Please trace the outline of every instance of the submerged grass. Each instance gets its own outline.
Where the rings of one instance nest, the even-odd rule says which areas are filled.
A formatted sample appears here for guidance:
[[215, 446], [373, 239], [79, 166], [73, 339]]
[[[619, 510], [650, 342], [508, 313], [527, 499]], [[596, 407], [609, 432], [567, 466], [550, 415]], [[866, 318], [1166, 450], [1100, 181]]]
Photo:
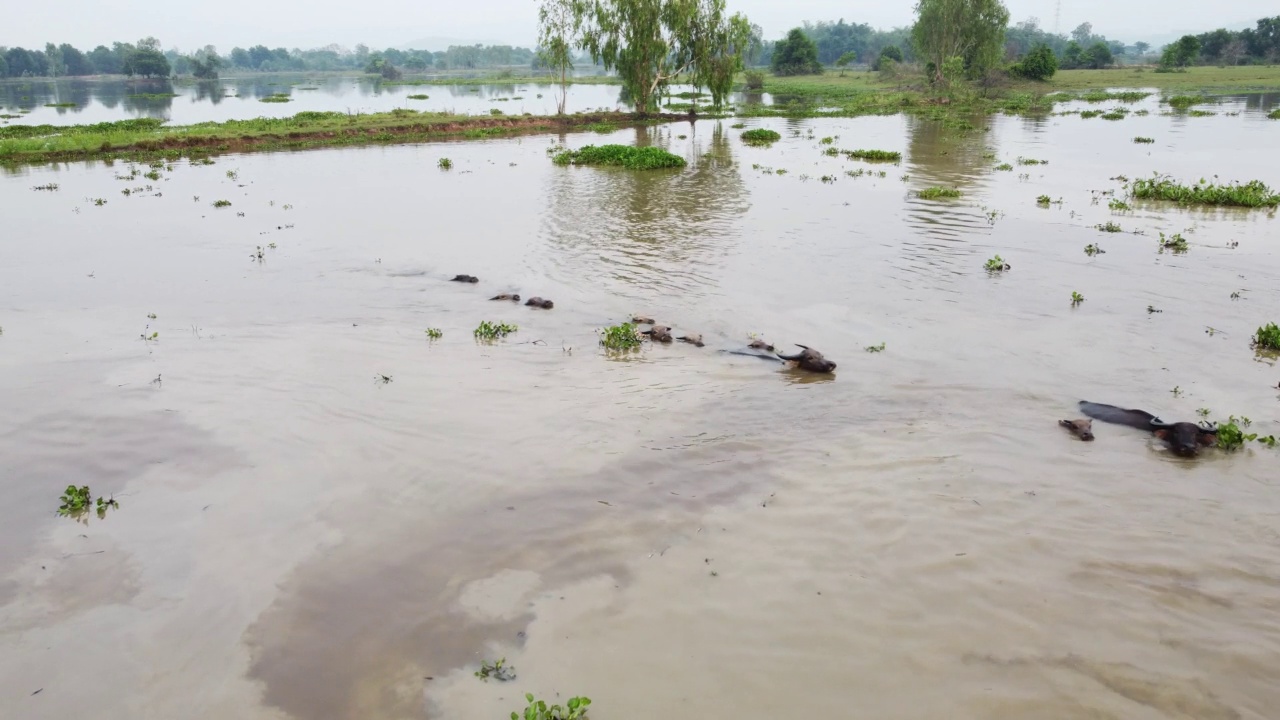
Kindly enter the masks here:
[[1252, 347], [1257, 350], [1276, 352], [1280, 352], [1280, 326], [1273, 322], [1258, 328], [1251, 341]]
[[643, 339], [633, 323], [623, 323], [605, 328], [600, 331], [600, 344], [609, 350], [618, 351], [626, 351], [635, 349], [640, 347]]
[[669, 115], [640, 116], [622, 113], [596, 113], [554, 117], [481, 117], [439, 112], [418, 112], [403, 109], [392, 112], [371, 114], [307, 111], [284, 118], [261, 118], [169, 127], [162, 119], [144, 118], [75, 126], [31, 125], [0, 126], [0, 165], [95, 159], [151, 160], [158, 158], [199, 157], [223, 153], [426, 141], [439, 138], [508, 136], [534, 132], [563, 132], [581, 130], [590, 125], [608, 121], [623, 127], [688, 119]]
[[781, 135], [775, 131], [767, 129], [759, 128], [745, 131], [741, 135], [742, 142], [752, 145], [766, 145], [777, 141], [781, 139]]
[[844, 151], [844, 154], [851, 159], [858, 159], [873, 162], [899, 162], [902, 157], [901, 152], [870, 149], [857, 149], [859, 150]]
[[645, 170], [683, 167], [686, 163], [685, 159], [660, 148], [654, 147], [636, 147], [612, 144], [600, 146], [589, 145], [575, 151], [567, 150], [554, 156], [552, 161], [558, 165], [594, 165], [617, 166], [635, 170]]
[[1255, 180], [1243, 184], [1236, 182], [1220, 185], [1201, 178], [1198, 183], [1189, 186], [1178, 183], [1167, 176], [1156, 175], [1151, 178], [1135, 180], [1130, 187], [1131, 196], [1137, 199], [1169, 201], [1184, 205], [1231, 206], [1252, 208], [1265, 207], [1275, 207], [1280, 204], [1280, 194], [1275, 193], [1263, 182]]
[[288, 94], [282, 93], [276, 93], [271, 95], [260, 98], [259, 101], [266, 103], [284, 103], [291, 102], [292, 98]]
[[957, 188], [935, 187], [931, 187], [917, 191], [917, 196], [922, 199], [953, 199], [961, 197], [961, 193]]

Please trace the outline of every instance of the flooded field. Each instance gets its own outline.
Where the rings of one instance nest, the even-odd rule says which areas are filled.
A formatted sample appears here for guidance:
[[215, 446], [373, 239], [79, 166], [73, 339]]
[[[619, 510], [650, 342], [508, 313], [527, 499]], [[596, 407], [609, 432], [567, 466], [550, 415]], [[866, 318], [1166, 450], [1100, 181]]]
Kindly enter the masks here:
[[[593, 718], [799, 717], [1264, 720], [1280, 706], [1280, 451], [1259, 445], [1179, 459], [1142, 431], [1095, 422], [1095, 442], [1079, 442], [1057, 425], [1084, 399], [1149, 410], [1169, 421], [1250, 417], [1259, 435], [1280, 434], [1280, 368], [1249, 348], [1256, 327], [1280, 319], [1280, 243], [1274, 210], [1197, 210], [1131, 200], [1122, 211], [1123, 176], [1280, 182], [1280, 124], [1264, 116], [1276, 100], [1249, 97], [1172, 115], [1152, 97], [1122, 119], [975, 117], [972, 129], [908, 116], [744, 122], [782, 134], [772, 147], [744, 146], [732, 119], [577, 135], [218, 157], [212, 165], [81, 164], [9, 172], [0, 179], [4, 229], [0, 289], [0, 688], [7, 718], [191, 718], [501, 718], [523, 708], [525, 691], [554, 702], [588, 695]], [[688, 159], [685, 170], [641, 172], [553, 166], [547, 148], [608, 142], [660, 145]], [[640, 312], [703, 335], [707, 346], [653, 345], [620, 357], [598, 349], [596, 330]], [[834, 376], [801, 375], [773, 362], [719, 352], [744, 347], [750, 335], [816, 347], [840, 364]], [[55, 514], [66, 485], [85, 485], [120, 505], [77, 522]], [[505, 658], [518, 676], [509, 683], [475, 678], [481, 662]], [[484, 320], [519, 326], [504, 342], [476, 342], [472, 331]], [[826, 149], [899, 151], [901, 163], [866, 163]], [[551, 311], [486, 298], [511, 292], [555, 300]], [[1160, 232], [1185, 236], [1187, 252], [1159, 251]], [[959, 199], [921, 200], [920, 189], [958, 188]], [[983, 264], [998, 254], [1012, 269], [989, 275]]]
[[[176, 83], [166, 80], [77, 79], [12, 81], [0, 82], [0, 114], [15, 116], [0, 120], [0, 126], [17, 123], [63, 125], [96, 123], [142, 117], [163, 118], [176, 125], [270, 117], [288, 117], [304, 111], [333, 111], [355, 113], [384, 112], [400, 108], [424, 111], [485, 115], [496, 109], [506, 114], [555, 115], [558, 86], [547, 84], [443, 85], [397, 85], [366, 77], [265, 75], [200, 83]], [[566, 111], [630, 110], [632, 104], [620, 97], [621, 86], [608, 84], [571, 86]], [[768, 94], [736, 95], [734, 102], [771, 103]], [[273, 96], [286, 96], [287, 102], [262, 101]], [[673, 94], [693, 89], [686, 86], [672, 86]]]

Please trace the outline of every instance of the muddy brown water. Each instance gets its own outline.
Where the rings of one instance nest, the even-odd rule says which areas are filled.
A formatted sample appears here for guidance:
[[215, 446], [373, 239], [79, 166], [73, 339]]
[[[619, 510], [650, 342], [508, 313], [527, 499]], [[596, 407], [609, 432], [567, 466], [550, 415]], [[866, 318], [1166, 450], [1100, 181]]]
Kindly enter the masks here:
[[[1277, 124], [1240, 100], [1211, 117], [1131, 116], [1123, 121], [994, 117], [967, 133], [909, 117], [746, 122], [784, 134], [772, 148], [743, 147], [729, 121], [566, 136], [226, 157], [125, 180], [127, 163], [30, 169], [0, 177], [4, 232], [0, 272], [0, 689], [7, 718], [195, 718], [505, 718], [528, 691], [550, 700], [589, 695], [593, 717], [1169, 718], [1270, 719], [1280, 705], [1280, 452], [1263, 447], [1180, 460], [1134, 430], [1095, 423], [1096, 442], [1080, 443], [1057, 425], [1081, 398], [1148, 409], [1170, 420], [1248, 415], [1261, 435], [1280, 433], [1280, 369], [1249, 349], [1249, 336], [1280, 309], [1280, 256], [1274, 212], [1189, 210], [1146, 203], [1116, 214], [1090, 193], [1151, 172], [1280, 183]], [[553, 167], [546, 148], [606, 141], [656, 143], [688, 157], [688, 169], [650, 173]], [[705, 336], [705, 349], [676, 343], [614, 358], [598, 350], [594, 330], [639, 311]], [[817, 347], [840, 365], [834, 378], [803, 377], [761, 360], [716, 352], [745, 345], [749, 334]], [[81, 524], [53, 513], [67, 483], [87, 484], [121, 506]], [[901, 165], [869, 164], [822, 155], [828, 135], [835, 147], [901, 150]], [[470, 333], [482, 319], [519, 325], [507, 342], [477, 344]], [[471, 675], [483, 658], [515, 665], [516, 681], [483, 683]], [[554, 299], [551, 312], [485, 299], [503, 291]], [[934, 184], [960, 187], [962, 200], [923, 202], [911, 192]], [[1158, 254], [1156, 232], [1186, 232], [1186, 255]], [[988, 277], [982, 263], [998, 252], [1013, 270]], [[991, 166], [1020, 157], [1050, 161], [999, 173]], [[1094, 230], [1109, 219], [1140, 235]], [[479, 275], [477, 286], [447, 282], [458, 272]]]

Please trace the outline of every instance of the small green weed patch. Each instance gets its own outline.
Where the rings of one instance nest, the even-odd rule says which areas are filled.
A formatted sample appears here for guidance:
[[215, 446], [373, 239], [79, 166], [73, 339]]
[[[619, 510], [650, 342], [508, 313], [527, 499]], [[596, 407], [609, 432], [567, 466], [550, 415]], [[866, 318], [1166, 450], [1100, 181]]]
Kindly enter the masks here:
[[589, 145], [575, 151], [565, 151], [553, 156], [553, 162], [558, 165], [593, 165], [618, 166], [635, 170], [644, 170], [685, 167], [686, 163], [685, 159], [660, 148], [651, 146], [640, 148], [630, 146], [614, 145], [593, 146]]
[[1109, 220], [1108, 222], [1094, 226], [1099, 230], [1104, 232], [1115, 233], [1123, 232], [1123, 228], [1119, 225]]
[[1133, 142], [1137, 144], [1154, 144], [1155, 140], [1153, 138], [1147, 137], [1138, 136], [1133, 139]]
[[284, 103], [291, 102], [292, 98], [288, 94], [282, 93], [276, 93], [271, 95], [260, 98], [259, 101], [265, 103]]
[[473, 334], [477, 339], [488, 340], [496, 340], [518, 331], [518, 326], [504, 323], [493, 323], [489, 321], [482, 321]]
[[957, 188], [935, 187], [931, 187], [917, 191], [917, 196], [922, 199], [930, 200], [935, 199], [953, 199], [961, 197], [961, 193]]
[[781, 135], [775, 131], [767, 129], [759, 128], [745, 131], [740, 135], [743, 142], [750, 145], [768, 145], [781, 139]]
[[1280, 326], [1273, 322], [1265, 326], [1259, 327], [1251, 340], [1252, 347], [1257, 350], [1276, 352], [1280, 352]]
[[859, 149], [850, 151], [844, 151], [845, 157], [873, 162], [899, 162], [902, 157], [901, 152], [870, 149]]
[[1161, 252], [1168, 250], [1175, 254], [1182, 254], [1187, 252], [1189, 248], [1188, 243], [1181, 233], [1176, 233], [1171, 236], [1167, 237], [1162, 231], [1159, 235], [1158, 243]]
[[988, 273], [993, 273], [1003, 272], [1012, 268], [1001, 256], [997, 254], [986, 261], [984, 268]]
[[526, 693], [525, 697], [528, 704], [522, 714], [512, 711], [510, 720], [584, 720], [587, 716], [587, 708], [591, 702], [588, 697], [572, 697], [567, 702], [567, 707], [563, 707], [557, 704], [548, 707], [544, 701], [538, 700], [530, 693]]
[[632, 350], [638, 348], [642, 345], [642, 339], [634, 324], [630, 323], [623, 323], [605, 328], [600, 333], [600, 344], [609, 350], [622, 351]]
[[1275, 207], [1280, 204], [1280, 194], [1275, 193], [1263, 182], [1255, 180], [1243, 184], [1236, 182], [1220, 185], [1201, 178], [1198, 183], [1189, 186], [1180, 184], [1166, 176], [1157, 175], [1151, 178], [1135, 180], [1129, 189], [1135, 199], [1169, 201], [1184, 205], [1233, 206], [1246, 207]]

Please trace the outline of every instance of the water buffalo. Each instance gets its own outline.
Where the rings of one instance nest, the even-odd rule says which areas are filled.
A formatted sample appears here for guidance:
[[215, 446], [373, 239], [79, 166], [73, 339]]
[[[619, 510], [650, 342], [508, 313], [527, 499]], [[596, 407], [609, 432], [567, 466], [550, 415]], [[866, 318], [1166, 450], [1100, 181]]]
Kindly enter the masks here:
[[653, 325], [657, 323], [652, 317], [639, 315], [634, 315], [631, 322], [634, 324], [642, 324]]
[[1093, 441], [1094, 437], [1092, 430], [1092, 421], [1088, 419], [1075, 419], [1073, 420], [1060, 420], [1059, 424], [1066, 428], [1080, 439], [1084, 441]]
[[479, 278], [475, 276], [464, 274], [460, 274], [450, 280], [452, 281], [457, 282], [474, 283], [479, 283]]
[[533, 297], [528, 299], [525, 303], [526, 306], [531, 306], [546, 309], [551, 309], [554, 307], [554, 303], [550, 300], [544, 299], [540, 297]]
[[703, 347], [704, 345], [701, 334], [693, 333], [688, 333], [677, 338], [678, 340], [695, 345], [697, 347]]
[[520, 300], [520, 296], [517, 294], [500, 294], [489, 299], [495, 301], [500, 301], [498, 300], [507, 301], [517, 302]]
[[651, 329], [642, 331], [642, 334], [648, 335], [651, 340], [655, 342], [670, 343], [674, 340], [671, 331], [671, 327], [659, 325], [654, 325]]
[[1187, 422], [1167, 423], [1150, 413], [1135, 409], [1124, 409], [1110, 405], [1081, 401], [1078, 406], [1085, 415], [1105, 422], [1123, 425], [1151, 432], [1166, 443], [1174, 453], [1184, 456], [1195, 456], [1203, 446], [1216, 444], [1217, 428]]
[[806, 346], [797, 344], [798, 347], [802, 348], [802, 352], [792, 355], [777, 354], [779, 358], [786, 361], [795, 362], [798, 368], [809, 372], [820, 373], [832, 373], [837, 368], [837, 363], [826, 359], [821, 353]]
[[757, 350], [762, 350], [770, 352], [774, 352], [775, 348], [774, 345], [758, 338], [756, 339], [752, 339], [748, 346], [749, 348]]

